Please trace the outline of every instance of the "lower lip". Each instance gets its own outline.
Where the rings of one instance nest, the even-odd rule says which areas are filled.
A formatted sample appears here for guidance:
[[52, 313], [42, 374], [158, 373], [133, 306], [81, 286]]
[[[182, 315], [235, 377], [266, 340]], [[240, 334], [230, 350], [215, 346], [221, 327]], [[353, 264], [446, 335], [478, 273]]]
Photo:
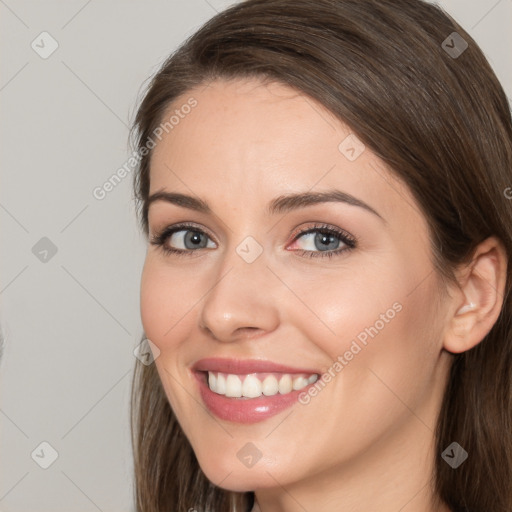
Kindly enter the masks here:
[[242, 424], [249, 424], [259, 422], [276, 415], [290, 407], [298, 401], [299, 394], [307, 391], [309, 386], [282, 395], [278, 394], [271, 396], [267, 396], [263, 395], [258, 398], [239, 398], [227, 397], [211, 391], [207, 383], [204, 372], [194, 372], [199, 384], [200, 393], [204, 403], [209, 410], [220, 419]]

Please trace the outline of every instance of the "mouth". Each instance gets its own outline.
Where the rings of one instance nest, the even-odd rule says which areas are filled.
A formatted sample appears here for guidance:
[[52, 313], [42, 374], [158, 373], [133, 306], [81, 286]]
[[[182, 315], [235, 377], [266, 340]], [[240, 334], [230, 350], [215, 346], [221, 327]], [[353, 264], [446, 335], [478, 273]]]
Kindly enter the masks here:
[[209, 388], [213, 392], [231, 398], [246, 398], [251, 399], [266, 396], [284, 395], [304, 388], [309, 384], [316, 382], [318, 378], [318, 374], [301, 374], [277, 373], [255, 373], [242, 375], [208, 371], [203, 373]]
[[202, 399], [207, 408], [220, 419], [237, 423], [254, 423], [271, 417], [292, 406], [297, 402], [299, 395], [318, 380], [320, 375], [318, 371], [302, 368], [295, 368], [260, 360], [245, 360], [210, 358], [198, 362], [191, 368], [199, 384], [199, 391]]

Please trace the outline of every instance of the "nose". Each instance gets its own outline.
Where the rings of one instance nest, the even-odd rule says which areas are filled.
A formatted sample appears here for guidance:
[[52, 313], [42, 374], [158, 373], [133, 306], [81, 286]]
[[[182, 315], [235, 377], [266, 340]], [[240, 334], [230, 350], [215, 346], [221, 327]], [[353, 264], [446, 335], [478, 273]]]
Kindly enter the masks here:
[[248, 263], [233, 249], [223, 260], [218, 269], [208, 284], [208, 291], [202, 303], [199, 319], [199, 327], [211, 337], [222, 342], [233, 342], [241, 339], [257, 337], [265, 333], [271, 332], [277, 328], [279, 322], [278, 297], [279, 289], [282, 285], [271, 270], [267, 267], [264, 252], [252, 263]]

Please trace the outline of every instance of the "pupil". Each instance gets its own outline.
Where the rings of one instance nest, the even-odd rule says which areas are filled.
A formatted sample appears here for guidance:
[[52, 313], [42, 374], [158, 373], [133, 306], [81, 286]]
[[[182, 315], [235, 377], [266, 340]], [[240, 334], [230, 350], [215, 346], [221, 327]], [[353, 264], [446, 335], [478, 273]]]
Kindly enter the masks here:
[[190, 242], [196, 247], [201, 244], [201, 239], [200, 241], [201, 233], [197, 232], [190, 232], [185, 236], [186, 242]]
[[[328, 248], [329, 245], [333, 243], [336, 245], [336, 240], [333, 234], [318, 233], [316, 236], [316, 242], [318, 242], [324, 246], [324, 248]], [[336, 249], [336, 247], [331, 247], [328, 249]]]

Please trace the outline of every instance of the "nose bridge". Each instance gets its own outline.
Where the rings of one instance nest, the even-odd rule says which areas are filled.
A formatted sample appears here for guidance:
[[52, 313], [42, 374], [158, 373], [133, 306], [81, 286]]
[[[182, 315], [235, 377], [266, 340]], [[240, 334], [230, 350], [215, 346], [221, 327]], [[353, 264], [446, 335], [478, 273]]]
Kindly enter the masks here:
[[215, 338], [221, 341], [231, 341], [238, 335], [240, 331], [248, 329], [252, 330], [271, 331], [277, 327], [278, 315], [275, 302], [272, 298], [270, 281], [275, 278], [266, 265], [267, 261], [262, 245], [252, 237], [246, 237], [237, 245], [229, 248], [223, 256], [210, 288], [203, 301], [200, 316], [200, 324], [202, 328], [206, 328]]

